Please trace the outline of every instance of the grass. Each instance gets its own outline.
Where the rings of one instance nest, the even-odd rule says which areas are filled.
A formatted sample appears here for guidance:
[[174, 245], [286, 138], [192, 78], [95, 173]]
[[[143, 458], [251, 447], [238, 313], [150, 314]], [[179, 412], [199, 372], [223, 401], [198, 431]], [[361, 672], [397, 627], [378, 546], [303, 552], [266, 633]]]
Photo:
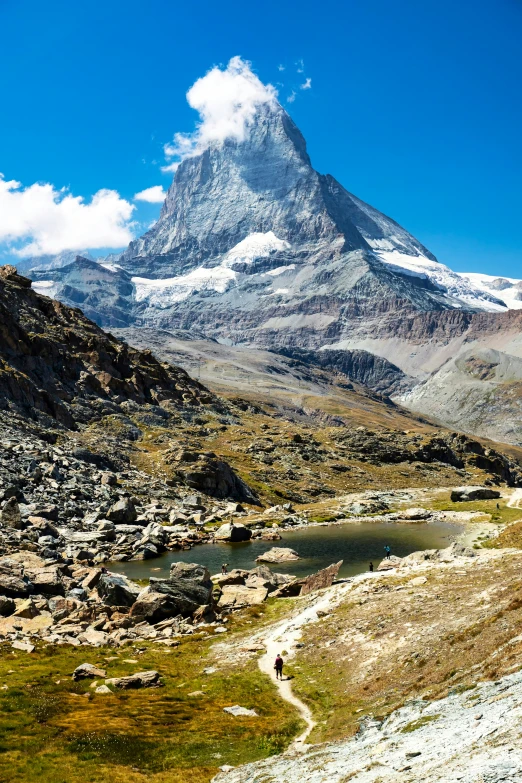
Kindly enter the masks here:
[[521, 556], [517, 554], [431, 571], [428, 584], [418, 587], [410, 586], [411, 574], [398, 574], [350, 591], [344, 601], [328, 615], [304, 629], [302, 641], [305, 646], [298, 651], [289, 670], [295, 677], [293, 689], [312, 709], [317, 725], [310, 737], [311, 742], [335, 740], [354, 734], [365, 716], [382, 718], [404, 705], [410, 698], [440, 698], [451, 692], [462, 692], [474, 687], [480, 679], [495, 679], [522, 666], [522, 583], [520, 579]]
[[[0, 661], [0, 682], [8, 687], [0, 691], [0, 783], [83, 783], [109, 780], [113, 783], [132, 783], [145, 780], [157, 783], [207, 783], [222, 764], [238, 765], [281, 752], [302, 727], [294, 709], [280, 699], [271, 681], [260, 673], [254, 659], [235, 665], [221, 666], [210, 649], [211, 642], [189, 638], [176, 648], [156, 648], [150, 644], [124, 650], [59, 647], [37, 649], [33, 654], [19, 653], [4, 646]], [[106, 668], [108, 677], [119, 676], [154, 668], [161, 673], [165, 687], [104, 695], [94, 693], [89, 680], [73, 683], [71, 672], [84, 661]], [[259, 718], [236, 718], [223, 712], [223, 708], [235, 704], [255, 709]], [[247, 613], [231, 631], [232, 635], [241, 631], [253, 621]], [[260, 613], [261, 623], [277, 615], [278, 609]], [[219, 671], [205, 676], [202, 669], [215, 665]], [[204, 696], [189, 696], [196, 691], [202, 691]]]

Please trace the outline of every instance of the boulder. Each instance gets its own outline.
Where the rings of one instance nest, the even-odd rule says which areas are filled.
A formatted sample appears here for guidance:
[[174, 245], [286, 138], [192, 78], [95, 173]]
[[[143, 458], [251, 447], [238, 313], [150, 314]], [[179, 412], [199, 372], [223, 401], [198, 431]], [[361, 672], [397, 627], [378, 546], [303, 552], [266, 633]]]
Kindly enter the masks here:
[[500, 497], [501, 495], [500, 491], [492, 489], [488, 487], [476, 486], [465, 486], [463, 487], [459, 487], [451, 491], [451, 502], [465, 502], [478, 500], [495, 499]]
[[97, 585], [97, 591], [99, 596], [107, 604], [115, 606], [132, 606], [137, 599], [141, 591], [140, 587], [123, 575], [109, 574], [102, 574]]
[[150, 584], [151, 591], [159, 593], [169, 599], [169, 603], [164, 605], [169, 607], [169, 616], [181, 614], [186, 617], [191, 615], [202, 605], [212, 604], [212, 594], [213, 586], [210, 578], [207, 584], [202, 584], [196, 581], [188, 579], [165, 579], [150, 577]]
[[153, 670], [136, 673], [126, 677], [105, 679], [105, 685], [111, 685], [117, 688], [126, 689], [133, 689], [147, 687], [158, 687], [162, 685], [159, 673]]
[[16, 609], [13, 614], [13, 616], [22, 618], [27, 619], [32, 619], [40, 614], [40, 612], [38, 608], [31, 598], [28, 598], [18, 605]]
[[242, 707], [238, 705], [223, 708], [223, 711], [236, 717], [258, 717], [257, 713], [253, 710]]
[[51, 566], [35, 569], [31, 568], [26, 569], [26, 574], [33, 585], [35, 593], [39, 594], [56, 596], [57, 595], [64, 595], [65, 591], [61, 572], [57, 566]]
[[410, 508], [403, 511], [399, 512], [399, 515], [402, 520], [409, 521], [423, 521], [428, 519], [432, 516], [432, 512], [426, 509], [422, 508]]
[[54, 524], [44, 517], [36, 516], [28, 516], [27, 521], [31, 526], [31, 528], [37, 531], [40, 536], [51, 536], [54, 538], [59, 538], [60, 534]]
[[247, 570], [239, 569], [234, 569], [226, 574], [219, 574], [214, 577], [213, 578], [216, 584], [221, 588], [227, 585], [232, 585], [245, 584], [245, 582], [251, 572]]
[[305, 595], [320, 589], [326, 588], [331, 586], [338, 575], [339, 570], [343, 563], [342, 560], [322, 570], [321, 570], [315, 574], [313, 574], [306, 578], [301, 588], [300, 595]]
[[288, 575], [275, 573], [267, 566], [261, 565], [250, 571], [249, 571], [245, 581], [245, 585], [250, 588], [265, 587], [269, 594], [277, 590], [282, 586], [294, 581], [295, 577]]
[[107, 514], [107, 519], [117, 524], [131, 524], [137, 520], [137, 512], [130, 498], [123, 498], [112, 505]]
[[210, 574], [207, 568], [199, 564], [180, 562], [174, 562], [170, 568], [170, 579], [183, 579], [193, 581], [202, 585], [208, 585], [210, 582]]
[[249, 541], [252, 536], [252, 531], [240, 523], [226, 523], [219, 528], [214, 534], [214, 538], [219, 541], [225, 541], [235, 543]]
[[74, 671], [72, 675], [72, 680], [76, 681], [89, 678], [91, 679], [104, 678], [106, 677], [106, 671], [89, 663], [84, 663], [77, 667]]
[[15, 610], [16, 606], [12, 598], [9, 598], [5, 596], [0, 596], [0, 616], [5, 617], [12, 615]]
[[256, 561], [261, 562], [277, 563], [294, 561], [299, 559], [299, 556], [295, 550], [288, 548], [278, 547], [274, 547], [256, 558]]
[[236, 608], [261, 604], [266, 600], [268, 593], [268, 589], [262, 586], [250, 588], [244, 585], [228, 585], [223, 588], [218, 604], [219, 608]]
[[154, 624], [168, 618], [179, 614], [179, 602], [172, 598], [168, 594], [155, 591], [150, 585], [142, 591], [131, 608], [130, 615], [132, 619], [139, 622], [144, 621]]
[[402, 558], [392, 555], [388, 558], [383, 559], [379, 565], [376, 570], [381, 572], [391, 570], [400, 567], [402, 562]]
[[102, 631], [99, 631], [89, 628], [78, 635], [78, 641], [94, 647], [102, 647], [108, 645], [113, 641], [108, 634]]
[[6, 502], [0, 513], [0, 521], [4, 527], [8, 527], [16, 529], [21, 529], [23, 528], [20, 510], [18, 503], [15, 497], [10, 497]]
[[24, 569], [22, 565], [14, 559], [6, 558], [0, 559], [0, 594], [14, 598], [23, 598], [34, 592], [34, 588], [32, 584], [24, 574]]

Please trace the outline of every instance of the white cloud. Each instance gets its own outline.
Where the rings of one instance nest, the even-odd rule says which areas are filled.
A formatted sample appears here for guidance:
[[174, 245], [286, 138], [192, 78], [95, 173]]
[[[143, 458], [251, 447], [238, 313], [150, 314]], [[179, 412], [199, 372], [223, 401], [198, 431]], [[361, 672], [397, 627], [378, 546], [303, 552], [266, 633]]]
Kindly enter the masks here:
[[166, 193], [161, 185], [157, 185], [145, 189], [135, 194], [133, 198], [136, 201], [142, 201], [150, 203], [161, 203], [165, 200]]
[[300, 89], [303, 90], [311, 89], [312, 83], [312, 81], [310, 77], [308, 77], [303, 84], [300, 85]]
[[297, 95], [295, 91], [293, 89], [292, 91], [286, 99], [288, 103], [293, 103], [295, 100]]
[[297, 73], [304, 73], [304, 63], [303, 59], [299, 59], [295, 64], [297, 68]]
[[278, 67], [278, 69], [280, 72], [285, 71], [285, 66], [283, 64], [279, 64]]
[[[243, 141], [248, 127], [252, 122], [257, 111], [261, 105], [276, 102], [277, 91], [273, 85], [264, 85], [251, 69], [251, 64], [237, 56], [231, 59], [226, 68], [213, 67], [204, 77], [197, 80], [187, 93], [187, 99], [190, 106], [198, 111], [201, 118], [193, 134], [176, 133], [172, 143], [165, 145], [164, 149], [167, 159], [175, 158], [182, 159], [199, 153], [214, 142], [220, 143], [227, 139]], [[162, 170], [171, 170], [169, 166]]]
[[119, 195], [116, 191], [104, 189], [98, 191], [87, 204], [81, 196], [74, 196], [65, 189], [57, 190], [50, 184], [34, 184], [25, 188], [15, 180], [7, 181], [0, 173], [0, 242], [17, 245], [10, 251], [21, 256], [47, 254], [55, 254], [67, 249], [121, 248], [133, 239], [131, 217], [135, 207]]

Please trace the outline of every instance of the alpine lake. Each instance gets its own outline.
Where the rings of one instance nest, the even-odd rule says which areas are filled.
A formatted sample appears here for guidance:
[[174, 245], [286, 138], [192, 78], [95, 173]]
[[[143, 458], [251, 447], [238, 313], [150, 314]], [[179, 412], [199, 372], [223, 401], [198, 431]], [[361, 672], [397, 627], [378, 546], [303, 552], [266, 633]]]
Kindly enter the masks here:
[[122, 573], [133, 580], [148, 580], [149, 576], [168, 577], [171, 564], [178, 561], [196, 563], [206, 566], [211, 574], [221, 573], [222, 564], [226, 563], [229, 571], [235, 568], [251, 570], [257, 566], [256, 558], [273, 547], [290, 547], [299, 554], [299, 560], [268, 565], [275, 571], [301, 577], [307, 576], [343, 559], [339, 575], [346, 578], [368, 570], [371, 561], [376, 569], [384, 556], [384, 547], [389, 545], [392, 555], [403, 557], [416, 551], [447, 548], [463, 530], [460, 525], [437, 521], [424, 523], [368, 522], [311, 525], [297, 530], [284, 529], [281, 541], [265, 541], [258, 539], [243, 543], [217, 543], [198, 544], [187, 550], [169, 551], [158, 557], [150, 560], [106, 563], [109, 570], [115, 573]]

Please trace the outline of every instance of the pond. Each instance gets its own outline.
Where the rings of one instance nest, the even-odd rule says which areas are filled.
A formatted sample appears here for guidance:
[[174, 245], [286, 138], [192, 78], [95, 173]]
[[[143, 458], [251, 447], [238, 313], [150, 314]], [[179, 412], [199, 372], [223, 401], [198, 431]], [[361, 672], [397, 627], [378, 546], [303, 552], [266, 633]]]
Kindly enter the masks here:
[[446, 548], [462, 530], [460, 525], [438, 522], [411, 524], [391, 523], [353, 523], [324, 526], [313, 526], [297, 530], [283, 530], [281, 541], [271, 542], [257, 540], [239, 544], [222, 543], [197, 545], [187, 551], [170, 551], [153, 560], [108, 563], [107, 567], [114, 572], [123, 573], [133, 580], [147, 580], [150, 576], [168, 577], [171, 563], [179, 561], [194, 562], [207, 566], [211, 574], [220, 573], [223, 562], [228, 564], [228, 571], [234, 568], [251, 569], [257, 566], [256, 557], [274, 546], [289, 547], [298, 552], [300, 560], [288, 563], [274, 564], [269, 567], [276, 571], [301, 577], [306, 576], [341, 560], [345, 561], [339, 573], [341, 577], [348, 577], [367, 570], [371, 560], [376, 568], [384, 554], [384, 547], [389, 544], [392, 554], [402, 557], [419, 550]]

